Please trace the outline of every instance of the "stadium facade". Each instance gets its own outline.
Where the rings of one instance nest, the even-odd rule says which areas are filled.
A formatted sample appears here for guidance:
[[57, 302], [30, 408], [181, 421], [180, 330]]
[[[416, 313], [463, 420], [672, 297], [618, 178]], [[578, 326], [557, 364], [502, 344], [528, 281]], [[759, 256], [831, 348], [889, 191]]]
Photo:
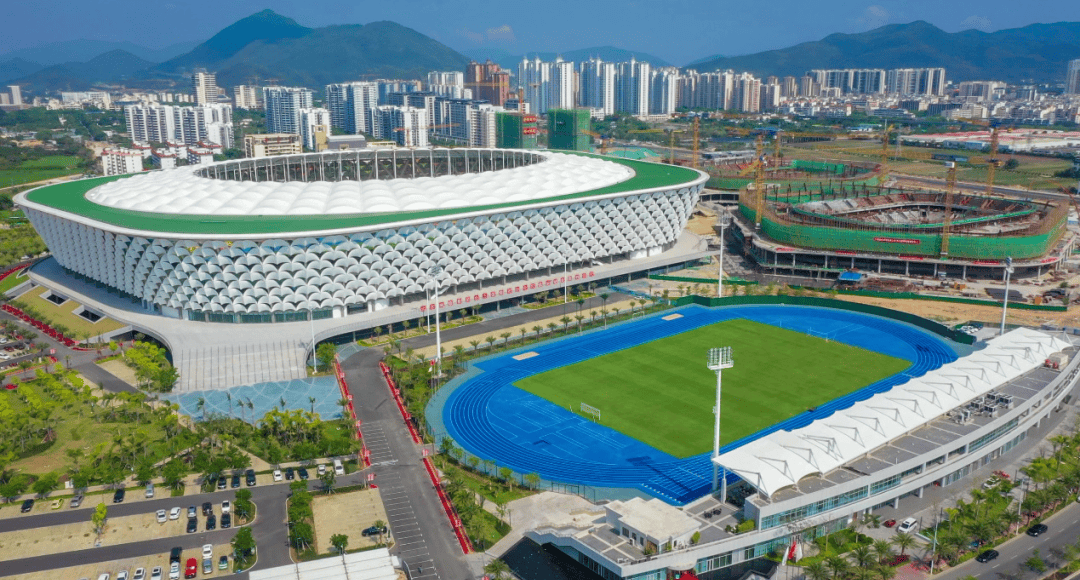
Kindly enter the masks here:
[[[607, 580], [666, 580], [690, 571], [703, 580], [739, 578], [770, 554], [786, 553], [792, 546], [849, 527], [852, 521], [883, 508], [893, 509], [898, 518], [907, 502], [939, 488], [966, 487], [981, 468], [992, 469], [1027, 437], [1044, 437], [1039, 431], [1074, 397], [1080, 362], [1074, 346], [1047, 333], [1021, 328], [988, 341], [985, 348], [801, 428], [777, 431], [719, 456], [714, 461], [741, 480], [729, 489], [726, 503], [710, 496], [679, 509], [657, 499], [610, 502], [598, 513], [576, 513], [566, 518], [555, 517], [525, 534], [537, 544], [553, 546]], [[1047, 362], [1057, 352], [1066, 352], [1068, 363], [1055, 369]], [[741, 534], [734, 526], [748, 519], [755, 525]]]
[[425, 299], [435, 275], [441, 291], [478, 291], [497, 284], [530, 291], [529, 279], [596, 262], [656, 256], [675, 244], [697, 202], [707, 176], [695, 170], [585, 155], [502, 149], [399, 149], [346, 151], [239, 160], [120, 178], [97, 178], [42, 187], [19, 194], [16, 198], [60, 265], [69, 272], [116, 290], [164, 316], [210, 322], [279, 322], [340, 317]]

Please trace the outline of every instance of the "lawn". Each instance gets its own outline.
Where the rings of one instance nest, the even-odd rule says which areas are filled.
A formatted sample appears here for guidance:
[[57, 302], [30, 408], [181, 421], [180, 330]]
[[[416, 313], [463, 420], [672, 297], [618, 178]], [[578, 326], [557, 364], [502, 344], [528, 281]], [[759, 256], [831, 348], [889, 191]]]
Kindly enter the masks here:
[[734, 441], [901, 371], [910, 365], [909, 361], [741, 318], [710, 325], [530, 377], [514, 383], [520, 388], [564, 407], [572, 400], [575, 412], [580, 401], [600, 409], [602, 424], [679, 458], [711, 450], [715, 396], [715, 374], [705, 366], [709, 347], [732, 345], [735, 366], [723, 372], [722, 443]]
[[78, 338], [85, 332], [91, 337], [122, 328], [123, 324], [114, 320], [103, 317], [96, 322], [92, 322], [72, 312], [81, 305], [71, 299], [59, 305], [40, 296], [48, 289], [40, 286], [22, 294], [13, 302], [15, 306], [27, 305], [43, 315], [49, 323], [58, 323], [63, 325]]
[[0, 281], [0, 294], [5, 293], [20, 284], [27, 281], [26, 271], [25, 269], [21, 271], [10, 275], [6, 278]]
[[52, 155], [37, 159], [22, 162], [17, 168], [0, 170], [0, 187], [5, 187], [82, 173], [83, 169], [78, 166], [79, 159], [74, 156]]

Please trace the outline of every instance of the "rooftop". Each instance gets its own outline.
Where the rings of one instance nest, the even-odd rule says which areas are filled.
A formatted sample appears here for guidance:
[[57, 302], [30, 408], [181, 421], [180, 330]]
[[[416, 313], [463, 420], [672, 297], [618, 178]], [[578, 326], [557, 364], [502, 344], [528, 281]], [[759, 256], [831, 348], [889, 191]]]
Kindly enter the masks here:
[[623, 525], [663, 542], [696, 531], [700, 526], [699, 522], [686, 514], [681, 510], [655, 498], [648, 500], [638, 497], [625, 501], [616, 501], [609, 503], [605, 507], [616, 514]]
[[[318, 232], [341, 232], [471, 213], [690, 185], [705, 179], [704, 175], [692, 169], [594, 155], [538, 152], [545, 159], [526, 166], [458, 175], [380, 180], [287, 181], [275, 173], [272, 179], [261, 181], [200, 177], [232, 162], [144, 174], [86, 179], [41, 187], [16, 196], [20, 205], [122, 233], [200, 237], [228, 235], [236, 237]], [[294, 156], [265, 158], [281, 164]]]

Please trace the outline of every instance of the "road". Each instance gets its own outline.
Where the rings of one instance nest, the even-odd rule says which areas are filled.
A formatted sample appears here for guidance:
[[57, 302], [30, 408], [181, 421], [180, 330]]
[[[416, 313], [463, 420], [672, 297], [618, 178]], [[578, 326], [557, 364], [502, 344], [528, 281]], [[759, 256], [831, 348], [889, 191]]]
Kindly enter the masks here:
[[[997, 194], [1025, 198], [1056, 201], [1070, 199], [1066, 195], [1053, 192], [998, 186], [994, 186], [993, 192]], [[893, 176], [899, 180], [934, 186], [940, 188], [944, 188], [946, 184], [945, 179], [897, 174]], [[981, 192], [985, 192], [985, 184], [962, 182], [957, 182], [957, 188]]]
[[1035, 549], [1040, 550], [1040, 555], [1052, 569], [1065, 562], [1061, 555], [1061, 548], [1067, 544], [1075, 543], [1080, 535], [1080, 505], [1075, 502], [1045, 522], [1049, 528], [1046, 533], [1036, 538], [1022, 535], [996, 548], [1001, 554], [997, 559], [984, 564], [971, 560], [933, 578], [940, 580], [957, 580], [972, 575], [981, 578], [996, 578], [1016, 580], [1039, 578], [1044, 575], [1033, 571], [1023, 563], [1033, 555]]

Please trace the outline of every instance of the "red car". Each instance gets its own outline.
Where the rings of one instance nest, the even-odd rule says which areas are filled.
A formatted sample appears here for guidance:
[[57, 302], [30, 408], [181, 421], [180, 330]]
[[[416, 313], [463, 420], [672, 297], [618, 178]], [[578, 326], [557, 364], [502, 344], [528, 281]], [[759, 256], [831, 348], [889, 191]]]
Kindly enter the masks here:
[[186, 563], [184, 577], [186, 579], [191, 579], [196, 577], [197, 573], [197, 560], [194, 558], [189, 558]]
[[895, 519], [889, 519], [885, 521], [883, 525], [888, 528], [891, 528], [897, 524], [895, 523], [897, 523]]

